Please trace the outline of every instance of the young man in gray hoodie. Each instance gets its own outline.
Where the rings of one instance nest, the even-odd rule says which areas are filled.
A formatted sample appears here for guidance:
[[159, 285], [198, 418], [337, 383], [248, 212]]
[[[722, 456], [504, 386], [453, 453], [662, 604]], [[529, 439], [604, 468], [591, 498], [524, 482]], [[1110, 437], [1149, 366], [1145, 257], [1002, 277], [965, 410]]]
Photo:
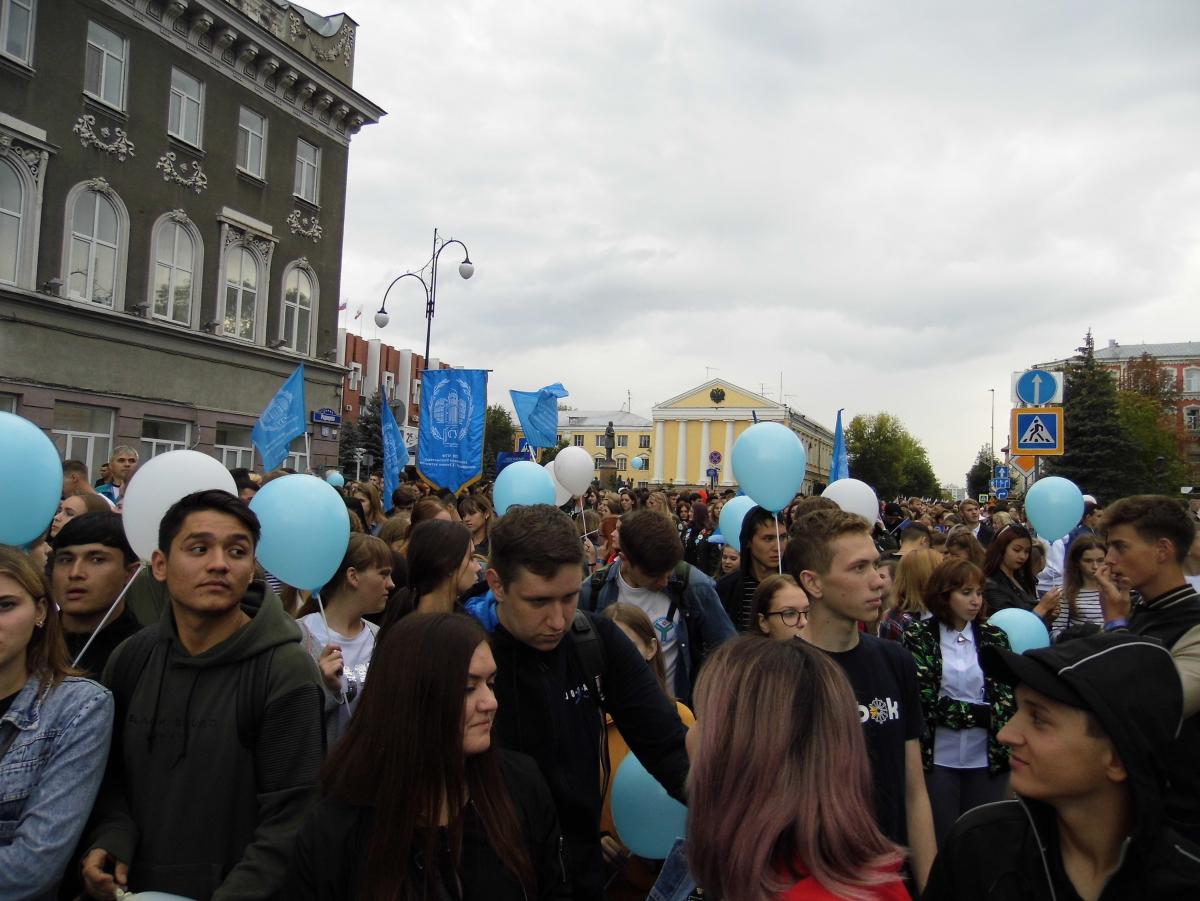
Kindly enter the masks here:
[[117, 709], [109, 767], [94, 813], [81, 871], [91, 896], [113, 899], [116, 889], [168, 892], [195, 899], [267, 899], [281, 890], [294, 836], [315, 793], [323, 752], [321, 680], [315, 665], [300, 643], [300, 631], [276, 598], [252, 582], [259, 523], [254, 513], [238, 498], [221, 491], [203, 491], [184, 497], [165, 514], [151, 564], [155, 578], [166, 585], [170, 601], [160, 622], [139, 632], [116, 649], [105, 668], [104, 683], [113, 692]]

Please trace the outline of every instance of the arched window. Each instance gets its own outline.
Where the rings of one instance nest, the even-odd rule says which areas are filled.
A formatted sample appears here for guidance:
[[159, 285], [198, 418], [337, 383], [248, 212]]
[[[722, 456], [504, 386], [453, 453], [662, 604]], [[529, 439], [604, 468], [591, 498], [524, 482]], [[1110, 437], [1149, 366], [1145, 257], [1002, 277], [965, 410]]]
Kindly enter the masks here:
[[87, 187], [75, 195], [70, 207], [69, 238], [70, 246], [67, 285], [68, 297], [114, 308], [118, 295], [119, 275], [123, 276], [125, 224], [127, 220], [110, 190]]
[[279, 336], [287, 349], [306, 356], [311, 353], [316, 313], [318, 288], [315, 275], [304, 259], [290, 265], [284, 270], [283, 301]]
[[24, 189], [15, 169], [8, 163], [0, 160], [0, 283], [16, 285], [18, 276], [19, 258], [24, 201]]
[[202, 246], [197, 229], [187, 218], [176, 212], [167, 215], [160, 219], [154, 230], [153, 256], [155, 261], [151, 276], [150, 301], [154, 316], [184, 325], [192, 325], [195, 321], [197, 291], [202, 258]]
[[248, 341], [254, 341], [258, 300], [259, 262], [253, 253], [244, 245], [236, 244], [228, 249], [225, 261], [225, 299], [223, 319], [223, 330], [225, 335]]

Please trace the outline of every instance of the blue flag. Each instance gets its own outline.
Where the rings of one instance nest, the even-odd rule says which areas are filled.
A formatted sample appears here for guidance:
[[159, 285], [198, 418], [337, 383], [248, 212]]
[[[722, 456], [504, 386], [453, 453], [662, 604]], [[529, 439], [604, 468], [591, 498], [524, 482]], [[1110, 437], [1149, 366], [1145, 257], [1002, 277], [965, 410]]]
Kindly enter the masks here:
[[286, 460], [292, 440], [307, 432], [304, 380], [304, 367], [301, 363], [295, 371], [284, 383], [261, 414], [252, 431], [252, 441], [262, 458], [264, 473], [280, 467]]
[[398, 486], [400, 473], [409, 461], [409, 454], [400, 428], [388, 403], [384, 399], [381, 412], [382, 428], [383, 469], [384, 492], [383, 503], [385, 511], [390, 512], [393, 506], [392, 497], [393, 493]]
[[559, 398], [568, 397], [568, 393], [561, 383], [555, 383], [534, 392], [509, 390], [520, 425], [530, 446], [537, 448], [552, 448], [557, 445], [558, 415], [557, 402]]
[[829, 482], [831, 483], [841, 479], [849, 478], [847, 450], [845, 444], [842, 420], [842, 409], [838, 409]]
[[487, 371], [449, 369], [445, 370], [426, 370], [422, 377], [417, 471], [428, 484], [455, 492], [481, 478], [482, 471], [486, 405]]

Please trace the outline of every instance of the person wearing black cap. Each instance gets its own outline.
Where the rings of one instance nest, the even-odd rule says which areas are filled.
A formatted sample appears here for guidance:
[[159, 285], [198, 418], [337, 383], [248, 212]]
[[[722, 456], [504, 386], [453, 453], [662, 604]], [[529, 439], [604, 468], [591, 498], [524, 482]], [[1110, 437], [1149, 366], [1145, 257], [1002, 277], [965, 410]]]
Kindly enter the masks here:
[[1019, 654], [995, 646], [983, 649], [982, 663], [989, 676], [1016, 686], [1018, 711], [997, 736], [1011, 748], [1011, 786], [1018, 798], [977, 808], [962, 816], [952, 829], [933, 865], [923, 901], [1001, 901], [1005, 899], [1055, 899], [1059, 901], [1109, 901], [1195, 899], [1200, 889], [1200, 849], [1173, 831], [1165, 819], [1163, 795], [1167, 780], [1164, 749], [1170, 746], [1182, 719], [1182, 687], [1169, 652], [1158, 642], [1126, 633], [1101, 634]]

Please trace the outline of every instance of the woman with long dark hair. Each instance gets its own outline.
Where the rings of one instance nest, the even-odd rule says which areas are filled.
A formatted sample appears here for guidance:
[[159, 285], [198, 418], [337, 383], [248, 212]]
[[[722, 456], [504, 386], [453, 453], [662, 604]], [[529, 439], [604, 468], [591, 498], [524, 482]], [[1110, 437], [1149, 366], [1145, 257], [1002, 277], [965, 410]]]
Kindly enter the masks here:
[[691, 504], [691, 514], [684, 540], [684, 559], [710, 577], [715, 573], [719, 565], [720, 553], [720, 546], [708, 541], [714, 530], [707, 505], [698, 501]]
[[983, 572], [969, 561], [951, 558], [940, 564], [930, 576], [924, 594], [930, 617], [911, 623], [899, 638], [915, 659], [922, 709], [927, 726], [921, 745], [926, 781], [939, 845], [959, 816], [982, 804], [1003, 800], [1007, 793], [1010, 751], [996, 736], [1016, 710], [1013, 688], [984, 674], [979, 655], [987, 645], [1009, 649], [1006, 633], [986, 622], [987, 611], [983, 597]]
[[405, 590], [397, 593], [390, 601], [383, 625], [385, 630], [398, 620], [413, 612], [431, 613], [436, 612], [448, 613], [460, 611], [459, 601], [462, 595], [476, 586], [478, 581], [479, 564], [475, 557], [470, 530], [460, 522], [431, 519], [417, 524], [413, 529], [407, 547], [408, 582]]
[[111, 740], [115, 704], [109, 691], [71, 668], [57, 610], [53, 609], [44, 577], [29, 557], [12, 548], [0, 546], [0, 801], [0, 892], [5, 898], [52, 899], [71, 860], [101, 784]]
[[989, 615], [1003, 609], [1012, 607], [1032, 611], [1044, 620], [1052, 619], [1057, 609], [1062, 589], [1054, 589], [1038, 600], [1035, 591], [1036, 581], [1032, 568], [1031, 558], [1032, 536], [1024, 526], [1008, 525], [999, 531], [988, 546], [982, 567], [986, 578], [984, 595]]
[[688, 863], [706, 894], [728, 901], [756, 901], [843, 898], [858, 901], [905, 901], [909, 896], [899, 875], [902, 851], [883, 836], [875, 821], [866, 748], [852, 690], [840, 667], [820, 650], [798, 640], [774, 641], [747, 633], [723, 643], [708, 657], [695, 690], [697, 723], [687, 734], [692, 763], [688, 781]]
[[497, 705], [493, 689], [496, 667], [486, 633], [472, 617], [449, 614], [419, 614], [400, 622], [381, 639], [358, 712], [321, 771], [321, 798], [297, 836], [287, 898], [354, 901], [439, 901], [446, 898], [462, 901], [545, 901], [570, 897], [560, 853], [560, 834], [553, 799], [535, 763], [524, 755], [492, 748], [491, 731]]
[[493, 518], [493, 508], [487, 497], [481, 494], [470, 494], [458, 499], [457, 508], [463, 523], [471, 532], [475, 555], [486, 560], [490, 550], [490, 530]]

